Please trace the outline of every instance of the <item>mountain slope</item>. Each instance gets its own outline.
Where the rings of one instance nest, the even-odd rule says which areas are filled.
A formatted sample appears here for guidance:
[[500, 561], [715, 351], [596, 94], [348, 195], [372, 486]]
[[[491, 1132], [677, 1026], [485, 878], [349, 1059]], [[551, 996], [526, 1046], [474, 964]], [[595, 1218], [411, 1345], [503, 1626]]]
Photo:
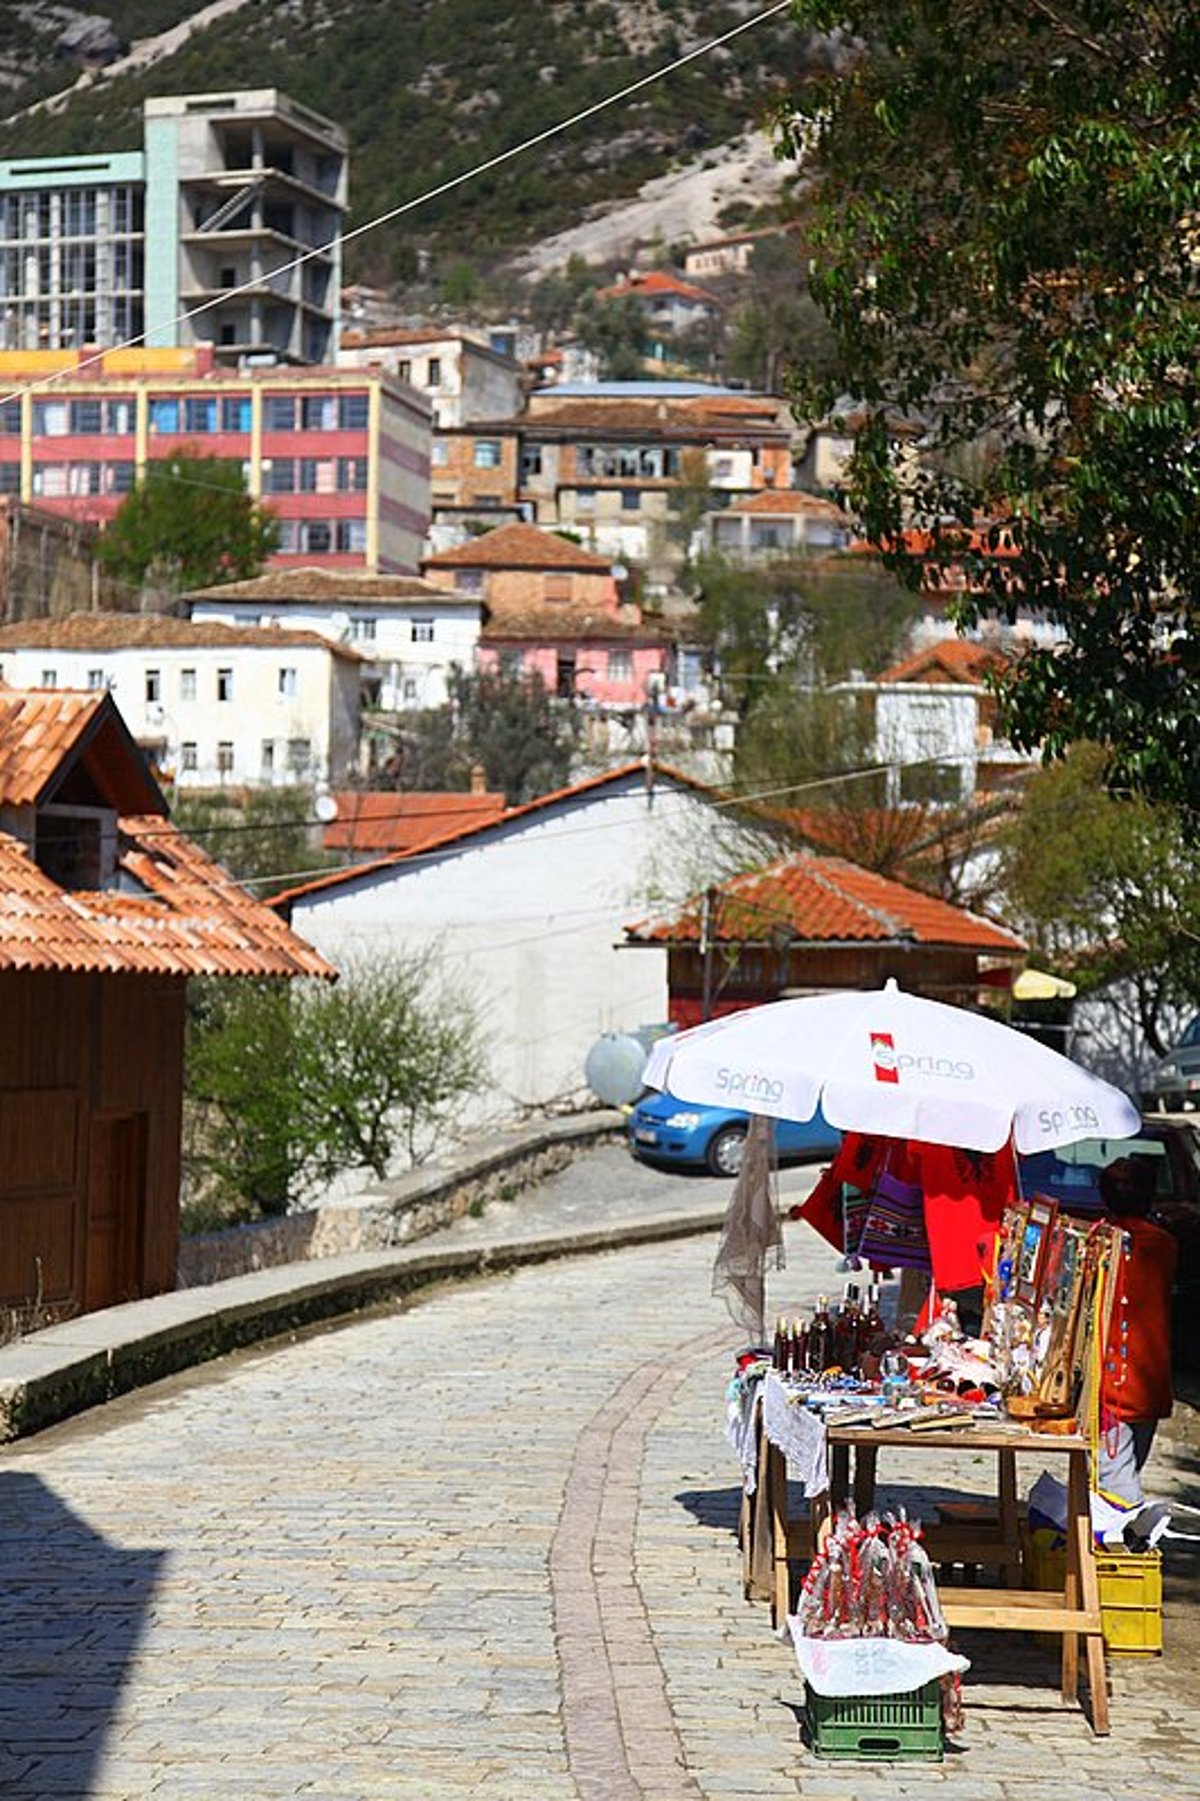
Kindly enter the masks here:
[[[352, 139], [352, 226], [392, 208], [607, 96], [762, 9], [743, 0], [704, 5], [687, 0], [551, 0], [534, 7], [497, 5], [494, 0], [247, 0], [216, 17], [210, 0], [110, 0], [105, 14], [136, 55], [76, 86], [77, 71], [45, 53], [69, 8], [47, 4], [18, 9], [41, 24], [22, 84], [8, 87], [10, 117], [0, 125], [0, 156], [22, 156], [137, 147], [141, 140], [140, 109], [146, 95], [274, 85], [343, 124]], [[413, 246], [431, 246], [437, 259], [488, 263], [575, 223], [588, 211], [633, 195], [646, 181], [715, 150], [763, 119], [803, 60], [807, 47], [783, 13], [561, 136], [348, 246], [348, 274], [382, 283], [411, 273]], [[194, 27], [177, 47], [148, 61], [141, 39], [188, 23]], [[61, 93], [50, 105], [11, 116], [54, 84]]]

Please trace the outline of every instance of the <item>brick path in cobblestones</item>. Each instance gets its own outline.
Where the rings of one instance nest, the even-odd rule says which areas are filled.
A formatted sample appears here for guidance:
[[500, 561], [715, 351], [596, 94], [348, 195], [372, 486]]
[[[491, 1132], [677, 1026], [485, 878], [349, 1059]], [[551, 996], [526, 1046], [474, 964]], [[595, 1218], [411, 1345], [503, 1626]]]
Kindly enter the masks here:
[[[941, 1765], [819, 1764], [798, 1737], [801, 1689], [790, 1650], [771, 1633], [765, 1608], [742, 1600], [736, 1543], [737, 1471], [721, 1435], [724, 1387], [737, 1334], [709, 1290], [714, 1239], [699, 1237], [521, 1270], [208, 1366], [0, 1451], [0, 1794], [14, 1801], [293, 1801], [722, 1801], [728, 1797], [848, 1801], [956, 1795], [963, 1801], [1170, 1801], [1200, 1795], [1200, 1635], [1196, 1630], [1196, 1559], [1186, 1545], [1170, 1552], [1165, 1657], [1113, 1665], [1112, 1738], [1095, 1741], [1082, 1714], [1058, 1700], [1054, 1655], [1030, 1640], [974, 1635], [965, 1732]], [[500, 1236], [587, 1200], [588, 1215], [680, 1203], [680, 1181], [633, 1170], [615, 1148], [593, 1154], [524, 1207], [461, 1228]], [[789, 1228], [789, 1270], [771, 1277], [772, 1297], [791, 1308], [833, 1281], [830, 1254], [802, 1227]], [[1151, 1465], [1157, 1490], [1197, 1502], [1200, 1437], [1184, 1409]], [[948, 1474], [931, 1450], [918, 1473], [929, 1505]], [[978, 1489], [989, 1472], [983, 1460], [963, 1478]]]

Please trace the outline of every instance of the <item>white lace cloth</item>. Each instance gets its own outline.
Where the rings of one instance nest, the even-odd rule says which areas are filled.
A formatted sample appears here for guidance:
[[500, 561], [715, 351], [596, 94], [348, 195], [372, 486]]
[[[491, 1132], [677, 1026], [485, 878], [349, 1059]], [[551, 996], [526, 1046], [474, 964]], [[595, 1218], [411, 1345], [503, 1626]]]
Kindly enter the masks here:
[[788, 1477], [801, 1485], [806, 1496], [824, 1493], [828, 1488], [825, 1423], [823, 1419], [792, 1397], [792, 1393], [773, 1370], [768, 1369], [763, 1386], [763, 1428], [768, 1438], [786, 1457]]
[[762, 1370], [757, 1370], [751, 1375], [741, 1374], [734, 1378], [727, 1397], [725, 1437], [739, 1459], [746, 1495], [754, 1495], [757, 1483], [757, 1440], [755, 1428], [762, 1385]]

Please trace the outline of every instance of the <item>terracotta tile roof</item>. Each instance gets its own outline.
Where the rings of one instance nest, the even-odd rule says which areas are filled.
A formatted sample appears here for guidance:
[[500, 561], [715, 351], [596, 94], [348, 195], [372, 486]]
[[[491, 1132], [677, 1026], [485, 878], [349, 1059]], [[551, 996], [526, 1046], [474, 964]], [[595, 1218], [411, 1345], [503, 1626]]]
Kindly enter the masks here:
[[111, 699], [103, 692], [84, 693], [52, 690], [16, 690], [0, 688], [0, 806], [23, 807], [51, 799], [58, 782], [77, 764], [81, 764], [104, 803], [120, 811], [167, 810], [165, 801]]
[[[736, 877], [720, 887], [715, 930], [717, 942], [768, 942], [781, 927], [805, 944], [906, 942], [927, 946], [955, 946], [993, 955], [1021, 956], [1026, 948], [1014, 934], [988, 920], [838, 858], [799, 853], [761, 870]], [[626, 929], [629, 941], [641, 943], [699, 943], [702, 924], [702, 900], [697, 896], [676, 919], [663, 923], [643, 922]]]
[[92, 651], [115, 651], [128, 648], [319, 648], [333, 655], [359, 664], [364, 660], [359, 651], [314, 631], [271, 626], [253, 627], [216, 622], [200, 622], [155, 614], [88, 612], [57, 617], [11, 622], [0, 627], [0, 649], [30, 649]]
[[553, 387], [533, 412], [520, 421], [522, 436], [536, 436], [539, 430], [599, 430], [624, 436], [702, 440], [710, 434], [735, 437], [766, 433], [778, 439], [790, 439], [791, 429], [778, 417], [779, 403], [746, 396], [659, 399], [643, 396], [554, 399]]
[[41, 871], [18, 839], [0, 833], [0, 968], [170, 975], [324, 976], [335, 973], [317, 953], [159, 815], [122, 818], [120, 868], [150, 892], [144, 897], [124, 892], [65, 891]]
[[566, 639], [659, 645], [673, 641], [669, 634], [636, 618], [625, 617], [618, 613], [563, 603], [523, 608], [494, 608], [481, 630], [480, 642], [485, 645], [510, 640], [560, 642]]
[[[553, 806], [583, 798], [635, 777], [642, 780], [646, 779], [646, 765], [642, 762], [632, 762], [604, 772], [505, 811], [495, 818], [445, 833], [421, 847], [420, 852], [399, 852], [320, 877], [274, 896], [268, 905], [286, 909], [295, 900], [374, 876], [390, 868], [401, 866], [414, 855], [426, 856], [446, 845], [458, 845], [467, 839], [480, 836], [493, 828], [525, 819]], [[697, 779], [670, 766], [659, 763], [654, 765], [655, 777], [719, 804], [727, 798]]]
[[399, 346], [414, 346], [427, 343], [461, 342], [473, 350], [480, 350], [492, 356], [503, 357], [503, 353], [497, 351], [483, 339], [470, 332], [454, 327], [441, 328], [435, 325], [424, 329], [381, 327], [343, 332], [341, 341], [344, 346], [361, 348]]
[[302, 567], [270, 570], [257, 577], [192, 590], [183, 598], [191, 603], [197, 600], [265, 604], [295, 601], [334, 605], [383, 603], [415, 599], [445, 604], [448, 594], [415, 575], [399, 574], [383, 575]]
[[599, 291], [599, 298], [614, 298], [632, 295], [669, 296], [698, 301], [715, 307], [720, 304], [715, 296], [705, 290], [662, 271], [650, 271], [643, 274], [634, 274], [628, 280], [614, 284]]
[[407, 852], [435, 840], [442, 840], [457, 827], [467, 831], [498, 818], [506, 810], [503, 792], [408, 792], [348, 791], [337, 794], [338, 815], [324, 830], [325, 849], [359, 852]]
[[849, 526], [849, 519], [836, 504], [822, 497], [794, 489], [769, 489], [733, 503], [724, 511], [734, 515], [800, 515], [830, 519]]
[[26, 845], [11, 831], [0, 832], [0, 968], [193, 975], [332, 976], [331, 967], [167, 820], [165, 803], [109, 694], [40, 693], [0, 691], [0, 805], [12, 810], [35, 807], [57, 792], [56, 784], [67, 776], [118, 813], [118, 866], [130, 887], [112, 892], [63, 889], [38, 866]]
[[924, 682], [937, 684], [960, 683], [982, 686], [987, 676], [1004, 668], [1007, 661], [999, 652], [987, 646], [955, 638], [939, 641], [920, 650], [882, 673], [878, 678], [881, 683]]
[[475, 567], [501, 569], [568, 569], [591, 572], [611, 573], [612, 562], [554, 533], [523, 522], [514, 521], [494, 528], [453, 549], [436, 554], [424, 560], [427, 568]]

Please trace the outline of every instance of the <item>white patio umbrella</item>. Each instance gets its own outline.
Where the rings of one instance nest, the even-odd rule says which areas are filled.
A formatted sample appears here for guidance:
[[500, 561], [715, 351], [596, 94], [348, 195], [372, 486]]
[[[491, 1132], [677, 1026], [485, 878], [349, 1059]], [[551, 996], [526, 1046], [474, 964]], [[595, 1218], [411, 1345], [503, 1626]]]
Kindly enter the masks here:
[[997, 1151], [1012, 1135], [1017, 1152], [1031, 1152], [1098, 1136], [1129, 1137], [1140, 1129], [1140, 1113], [1125, 1094], [1039, 1042], [989, 1017], [903, 992], [890, 980], [883, 990], [843, 991], [770, 1003], [728, 1015], [657, 1042], [646, 1067], [644, 1082], [686, 1101], [800, 1121], [811, 1118], [819, 1102], [828, 1121], [841, 1129], [986, 1151]]

